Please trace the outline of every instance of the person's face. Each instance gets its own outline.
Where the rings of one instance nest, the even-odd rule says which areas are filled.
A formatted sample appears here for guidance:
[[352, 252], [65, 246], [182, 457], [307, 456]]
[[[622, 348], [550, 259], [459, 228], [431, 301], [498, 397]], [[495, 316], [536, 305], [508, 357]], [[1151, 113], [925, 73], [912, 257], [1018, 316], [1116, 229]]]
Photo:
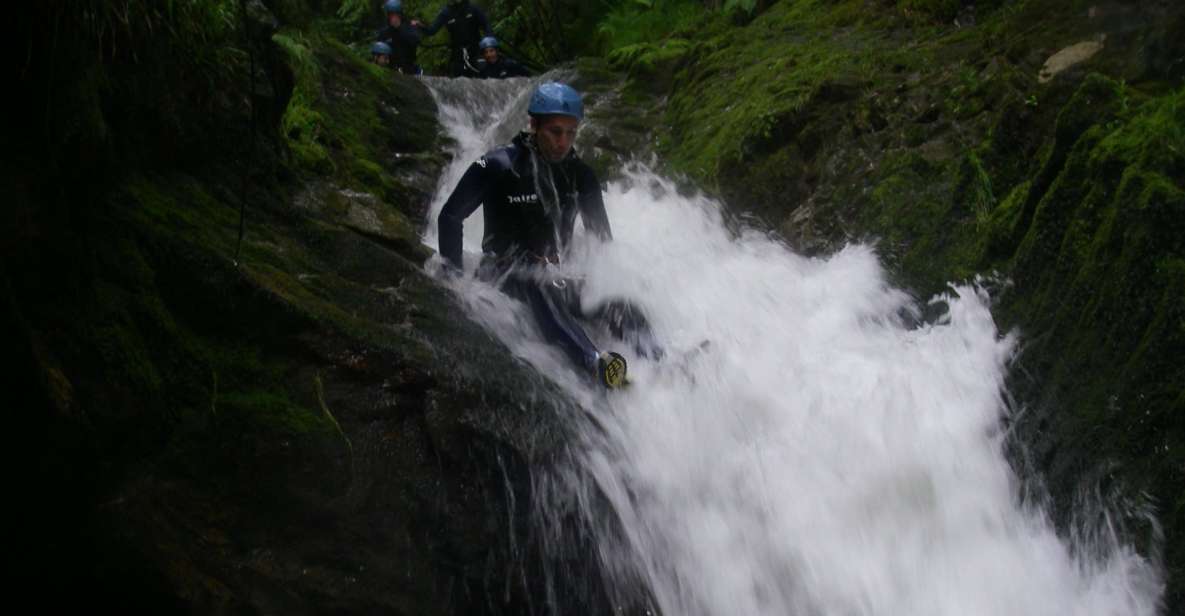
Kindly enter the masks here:
[[576, 136], [579, 120], [573, 117], [556, 115], [544, 116], [531, 119], [531, 127], [535, 131], [537, 148], [548, 162], [558, 162], [566, 156], [572, 148]]
[[487, 63], [496, 63], [498, 58], [498, 52], [496, 48], [490, 47], [482, 51], [483, 56]]
[[402, 16], [398, 13], [388, 13], [387, 18], [390, 26], [396, 28], [400, 27], [402, 20]]
[[381, 66], [388, 66], [390, 61], [390, 57], [386, 55], [378, 54], [374, 56], [374, 62]]

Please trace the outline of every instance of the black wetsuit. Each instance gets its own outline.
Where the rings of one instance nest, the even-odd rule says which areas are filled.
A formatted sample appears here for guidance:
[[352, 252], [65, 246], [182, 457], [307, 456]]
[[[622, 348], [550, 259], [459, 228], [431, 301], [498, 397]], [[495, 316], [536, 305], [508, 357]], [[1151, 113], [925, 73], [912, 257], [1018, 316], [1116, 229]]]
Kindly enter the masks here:
[[454, 267], [462, 267], [463, 221], [480, 206], [484, 206], [483, 262], [479, 273], [484, 280], [501, 280], [502, 290], [529, 305], [545, 338], [561, 347], [575, 364], [586, 369], [595, 368], [598, 351], [575, 319], [584, 316], [602, 321], [615, 336], [633, 343], [640, 355], [661, 355], [640, 311], [624, 302], [610, 302], [587, 315], [581, 313], [578, 282], [546, 277], [546, 262], [558, 262], [570, 243], [578, 214], [587, 230], [605, 241], [612, 237], [599, 183], [592, 169], [572, 153], [558, 163], [548, 163], [534, 151], [528, 134], [522, 133], [509, 145], [492, 150], [470, 166], [443, 207], [438, 219], [440, 252]]
[[443, 26], [448, 28], [450, 40], [450, 76], [455, 77], [476, 75], [476, 63], [481, 56], [478, 48], [481, 37], [493, 35], [486, 14], [479, 8], [466, 1], [461, 3], [449, 3], [440, 12], [432, 24], [423, 28], [424, 34], [432, 36]]
[[484, 79], [500, 79], [510, 77], [526, 77], [531, 75], [528, 69], [518, 62], [506, 57], [500, 55], [497, 63], [489, 63], [483, 59], [478, 62], [477, 67], [477, 76]]
[[419, 68], [417, 60], [417, 52], [422, 36], [418, 28], [413, 27], [405, 21], [401, 24], [399, 28], [395, 28], [389, 25], [377, 34], [377, 40], [388, 44], [392, 49], [391, 65], [402, 73], [408, 75], [415, 75], [419, 73]]

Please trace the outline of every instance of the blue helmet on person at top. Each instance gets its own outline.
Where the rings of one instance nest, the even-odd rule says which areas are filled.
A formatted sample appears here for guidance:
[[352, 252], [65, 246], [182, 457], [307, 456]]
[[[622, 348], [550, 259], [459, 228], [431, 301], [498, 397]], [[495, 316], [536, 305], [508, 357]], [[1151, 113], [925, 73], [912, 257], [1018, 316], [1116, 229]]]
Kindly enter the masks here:
[[392, 48], [386, 42], [378, 41], [372, 44], [371, 51], [372, 55], [380, 55], [391, 56], [393, 52]]
[[479, 49], [483, 51], [488, 48], [494, 48], [496, 49], [500, 46], [496, 38], [492, 36], [486, 36], [480, 40], [479, 45]]
[[533, 116], [540, 115], [561, 115], [573, 117], [579, 120], [583, 120], [583, 103], [582, 96], [569, 85], [558, 82], [548, 82], [540, 85], [536, 88], [531, 97], [528, 109], [528, 113]]
[[402, 15], [402, 5], [401, 0], [387, 0], [384, 5], [384, 8], [387, 14], [396, 13]]

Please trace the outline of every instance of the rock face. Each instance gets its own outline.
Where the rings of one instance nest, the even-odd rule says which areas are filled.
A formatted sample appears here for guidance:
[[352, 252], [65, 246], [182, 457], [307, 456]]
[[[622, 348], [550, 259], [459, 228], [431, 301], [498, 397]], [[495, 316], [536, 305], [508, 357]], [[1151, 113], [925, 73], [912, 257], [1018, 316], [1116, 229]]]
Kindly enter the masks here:
[[[100, 35], [131, 45], [88, 60], [35, 36], [19, 102], [26, 116], [59, 118], [46, 133], [37, 122], [15, 131], [4, 180], [13, 204], [3, 215], [2, 330], [16, 369], [6, 375], [21, 462], [36, 470], [20, 474], [20, 592], [49, 610], [118, 606], [134, 612], [476, 614], [525, 613], [548, 602], [605, 608], [595, 566], [587, 557], [550, 565], [537, 530], [534, 484], [562, 462], [568, 438], [560, 418], [573, 404], [463, 315], [450, 293], [423, 272], [427, 251], [417, 238], [432, 183], [443, 162], [434, 105], [421, 83], [366, 65], [363, 54], [314, 29], [266, 31], [268, 7], [252, 2], [251, 54], [245, 53], [243, 32], [187, 4], [184, 25], [168, 35], [147, 36], [164, 15], [134, 8], [126, 31], [98, 32], [52, 5], [31, 8], [30, 23], [57, 22], [78, 41], [101, 46]], [[205, 47], [174, 65], [177, 47], [201, 33]], [[548, 519], [578, 528], [561, 509]]]
[[[17, 593], [51, 610], [116, 604], [125, 610], [163, 612], [486, 614], [545, 612], [552, 602], [586, 614], [611, 611], [579, 520], [562, 508], [546, 515], [547, 530], [572, 543], [557, 551], [530, 508], [553, 468], [563, 468], [569, 402], [463, 317], [450, 295], [424, 274], [418, 233], [441, 158], [431, 99], [417, 83], [364, 64], [364, 49], [339, 43], [340, 23], [313, 23], [332, 3], [277, 0], [247, 3], [246, 20], [228, 19], [216, 3], [92, 3], [85, 12], [57, 3], [26, 3], [14, 11], [24, 59], [13, 98], [0, 213], [0, 334], [13, 368], [3, 373], [14, 439]], [[981, 3], [970, 21], [951, 2], [824, 3], [782, 0], [738, 24], [725, 21], [578, 65], [591, 99], [593, 161], [603, 173], [618, 157], [653, 149], [677, 171], [807, 252], [822, 253], [852, 239], [874, 238], [901, 283], [926, 296], [949, 280], [998, 271], [1015, 283], [1001, 292], [996, 314], [1029, 341], [1012, 380], [1027, 411], [1011, 432], [1021, 476], [1045, 478], [1059, 523], [1071, 533], [1070, 506], [1084, 494], [1103, 494], [1126, 513], [1155, 508], [1165, 540], [1138, 515], [1114, 519], [1141, 550], [1163, 549], [1169, 573], [1168, 613], [1182, 606], [1185, 446], [1183, 263], [1185, 15], [1180, 3], [1112, 3], [1074, 12], [1054, 0]], [[1036, 77], [1056, 51], [1104, 36], [1106, 48], [1086, 58], [1086, 46], [1046, 84]]]
[[1083, 41], [1060, 50], [1046, 60], [1038, 75], [1038, 82], [1047, 83], [1058, 74], [1075, 65], [1088, 60], [1104, 48], [1103, 41]]
[[[1179, 452], [1185, 450], [1185, 376], [1178, 359], [1185, 350], [1180, 220], [1185, 204], [1185, 159], [1179, 143], [1185, 134], [1185, 6], [1178, 3], [1062, 3], [1050, 1], [977, 3], [973, 21], [956, 14], [959, 2], [775, 3], [744, 26], [713, 23], [697, 31], [608, 53], [608, 62], [631, 75], [617, 96], [625, 112], [605, 111], [605, 115], [637, 118], [652, 130], [642, 138], [674, 174], [684, 174], [761, 227], [778, 230], [788, 242], [807, 254], [826, 253], [849, 241], [872, 241], [900, 284], [925, 298], [949, 282], [984, 275], [997, 282], [995, 315], [1004, 329], [1017, 328], [1025, 341], [1010, 386], [1024, 412], [1013, 427], [1012, 460], [1036, 492], [1048, 491], [1056, 521], [1065, 533], [1082, 533], [1070, 512], [1084, 501], [1104, 500], [1128, 539], [1146, 554], [1162, 553], [1169, 572], [1168, 603], [1173, 614], [1185, 603], [1185, 470]], [[1164, 534], [1148, 522], [1153, 510]]]

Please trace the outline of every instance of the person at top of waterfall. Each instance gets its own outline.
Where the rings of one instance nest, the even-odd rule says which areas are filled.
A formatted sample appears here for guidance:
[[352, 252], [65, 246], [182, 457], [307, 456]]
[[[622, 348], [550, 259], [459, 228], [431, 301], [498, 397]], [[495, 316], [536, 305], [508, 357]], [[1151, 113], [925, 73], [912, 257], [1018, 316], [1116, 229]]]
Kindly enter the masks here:
[[485, 12], [473, 5], [467, 0], [448, 0], [431, 25], [425, 26], [416, 20], [411, 23], [420, 28], [426, 36], [432, 36], [442, 27], [446, 27], [449, 33], [450, 59], [449, 63], [450, 77], [476, 76], [476, 65], [479, 55], [479, 43], [483, 36], [491, 36], [492, 32]]
[[391, 61], [392, 49], [387, 43], [380, 41], [375, 41], [371, 47], [371, 61], [376, 64], [382, 66], [387, 67], [391, 66]]
[[582, 96], [564, 83], [550, 82], [539, 85], [533, 92], [528, 107], [530, 131], [518, 134], [510, 144], [495, 148], [470, 165], [444, 205], [438, 217], [439, 247], [447, 271], [458, 275], [463, 269], [463, 221], [480, 206], [484, 206], [483, 258], [477, 274], [482, 280], [500, 282], [503, 291], [528, 305], [545, 339], [561, 348], [576, 366], [609, 389], [624, 385], [627, 367], [622, 354], [598, 350], [577, 319], [587, 319], [600, 323], [619, 339], [631, 343], [639, 355], [657, 358], [662, 355], [640, 310], [624, 301], [612, 301], [586, 313], [582, 310], [578, 281], [549, 276], [548, 267], [564, 258], [571, 244], [577, 216], [581, 217], [585, 229], [603, 242], [613, 239], [598, 180], [593, 170], [576, 155], [573, 145], [583, 114]]
[[388, 46], [390, 50], [388, 64], [402, 73], [408, 75], [417, 75], [423, 73], [417, 62], [417, 53], [421, 38], [421, 32], [405, 19], [401, 0], [387, 0], [384, 4], [384, 8], [387, 18], [387, 26], [377, 33], [377, 41]]
[[482, 56], [477, 65], [477, 76], [483, 79], [501, 79], [509, 77], [523, 77], [530, 76], [530, 72], [522, 65], [516, 61], [500, 53], [497, 38], [488, 35], [480, 41], [479, 45]]

